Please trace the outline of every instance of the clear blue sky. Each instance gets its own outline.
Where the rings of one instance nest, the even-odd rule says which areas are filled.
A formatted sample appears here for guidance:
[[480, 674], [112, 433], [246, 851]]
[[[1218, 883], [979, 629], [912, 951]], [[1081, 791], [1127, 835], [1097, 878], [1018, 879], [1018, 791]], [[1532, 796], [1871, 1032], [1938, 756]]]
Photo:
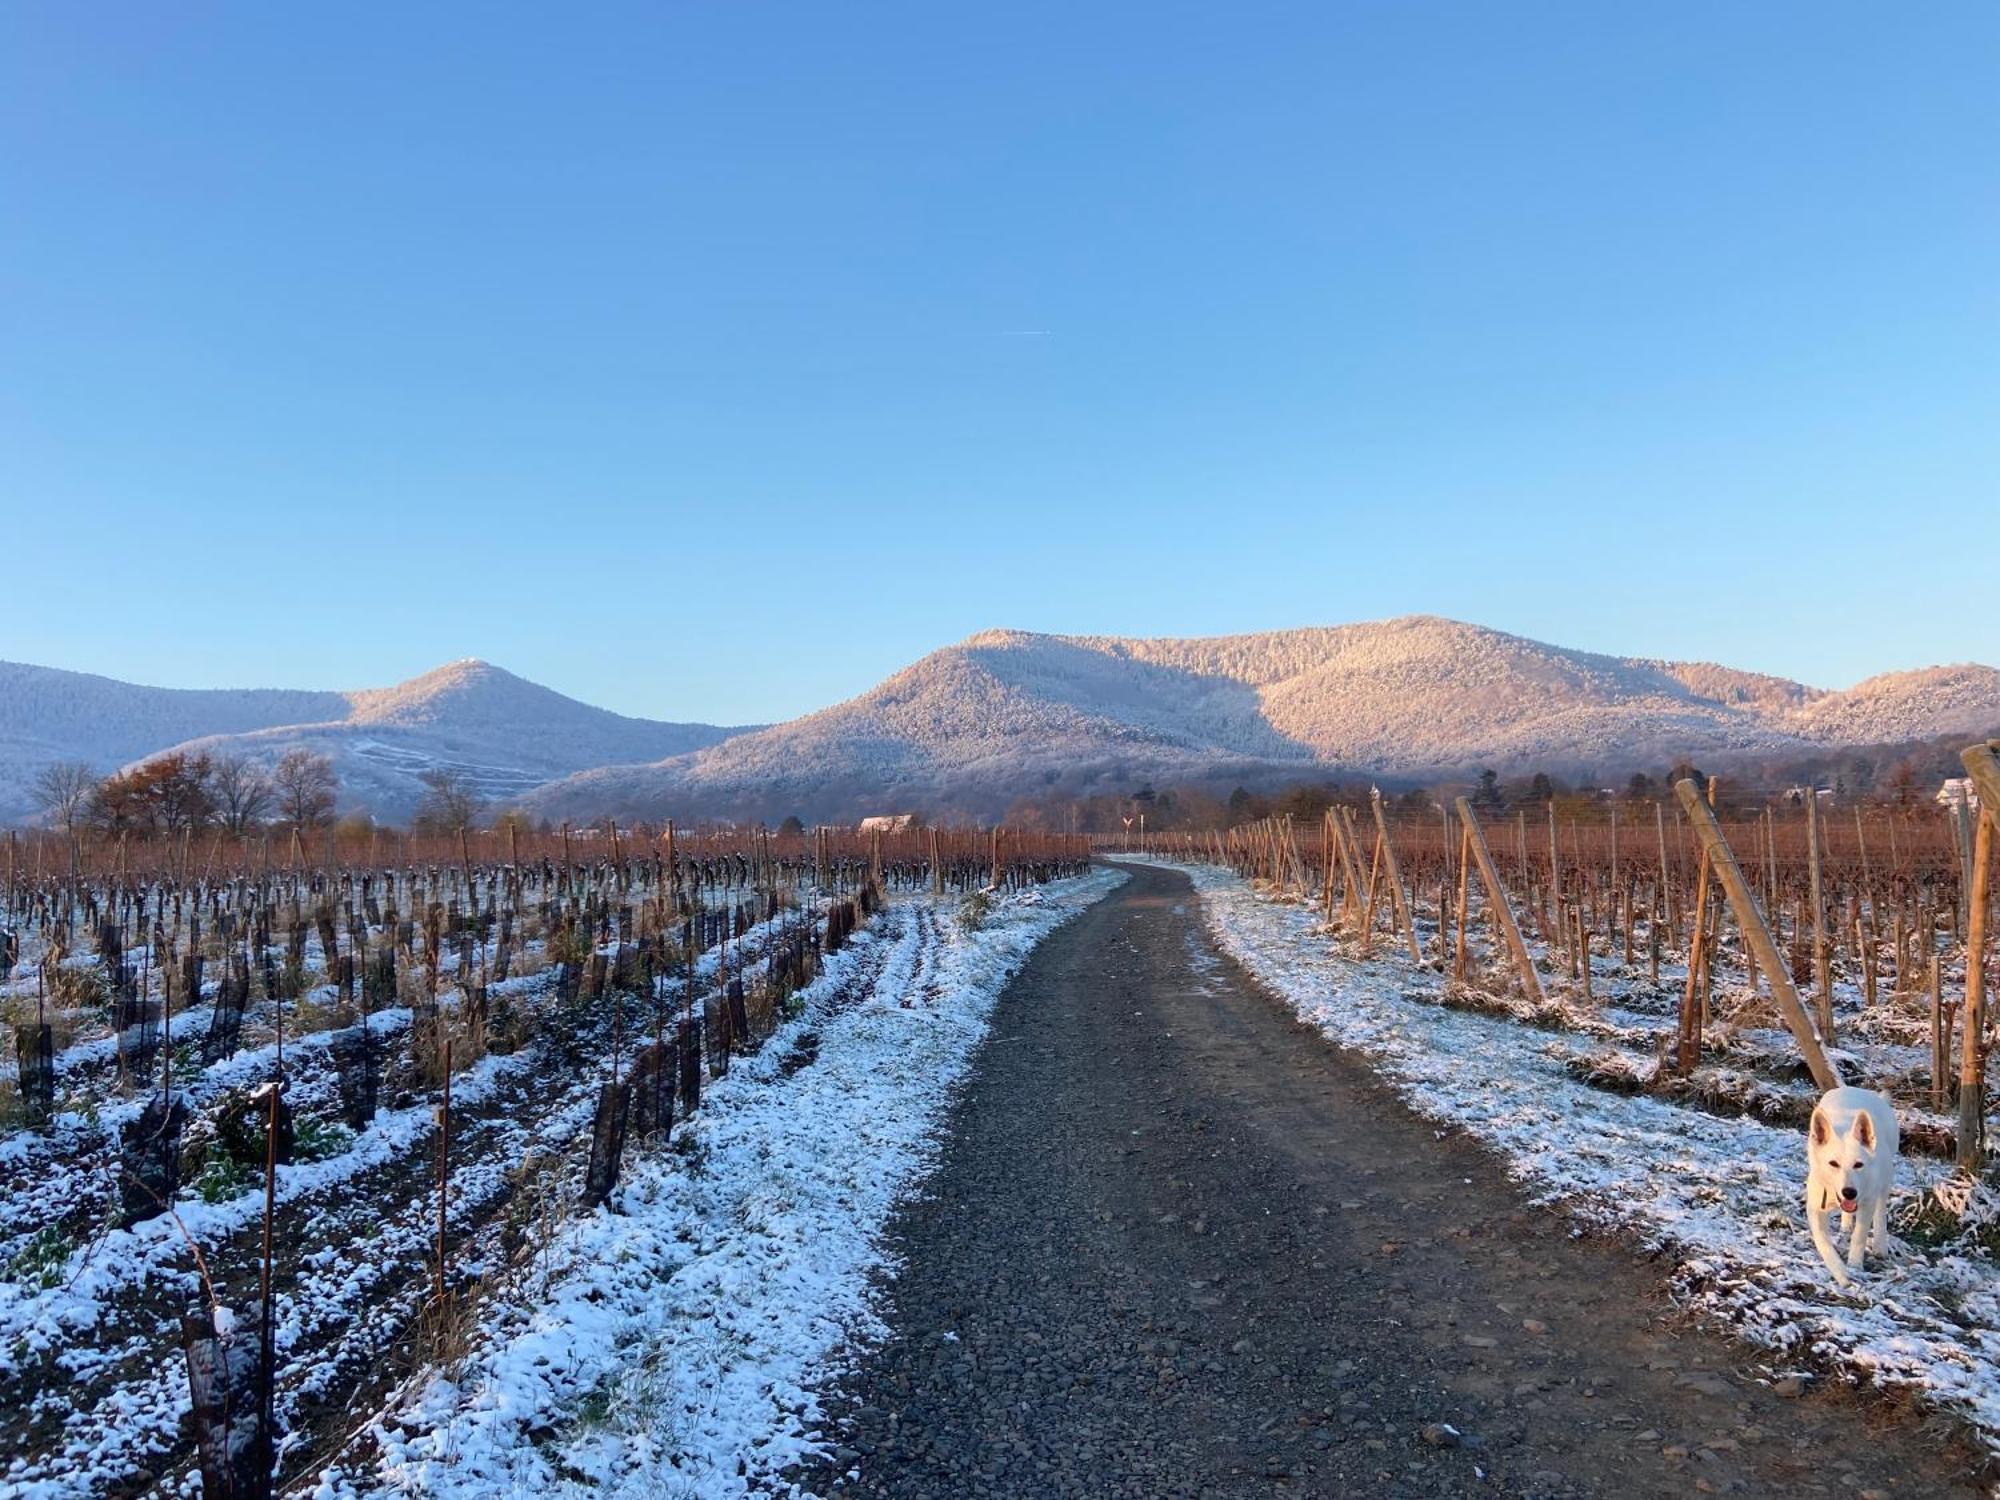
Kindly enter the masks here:
[[195, 5], [12, 0], [0, 28], [0, 656], [176, 685], [372, 686], [472, 654], [623, 712], [732, 721], [788, 716], [848, 696], [930, 648], [986, 627], [1200, 635], [1434, 611], [1585, 648], [1716, 659], [1839, 687], [1877, 670], [2000, 653], [2000, 6], [1964, 4], [1092, 4]]

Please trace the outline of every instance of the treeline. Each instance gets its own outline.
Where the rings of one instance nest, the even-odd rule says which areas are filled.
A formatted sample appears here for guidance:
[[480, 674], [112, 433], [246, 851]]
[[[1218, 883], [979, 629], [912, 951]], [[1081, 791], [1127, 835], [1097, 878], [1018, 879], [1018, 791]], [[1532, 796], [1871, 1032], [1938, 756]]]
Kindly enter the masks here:
[[1638, 770], [1611, 781], [1539, 771], [1504, 778], [1493, 770], [1421, 785], [1379, 783], [1367, 778], [1321, 778], [1255, 790], [1240, 785], [1226, 792], [1207, 785], [1141, 786], [1134, 792], [1018, 799], [1001, 819], [1008, 827], [1105, 835], [1124, 831], [1169, 832], [1217, 832], [1275, 816], [1315, 824], [1330, 806], [1368, 807], [1373, 786], [1381, 785], [1392, 810], [1410, 814], [1432, 812], [1464, 794], [1478, 811], [1491, 815], [1553, 807], [1563, 821], [1585, 824], [1608, 822], [1616, 805], [1671, 801], [1673, 784], [1689, 777], [1704, 788], [1717, 777], [1716, 806], [1727, 815], [1747, 815], [1769, 806], [1801, 805], [1808, 794], [1836, 804], [1875, 807], [1911, 813], [1932, 808], [1941, 783], [1962, 773], [1957, 752], [1970, 737], [1960, 735], [1929, 741], [1719, 764], [1707, 770], [1685, 759], [1657, 771]]
[[[174, 752], [104, 776], [84, 762], [58, 762], [45, 767], [32, 782], [32, 797], [45, 823], [73, 838], [83, 833], [169, 838], [213, 829], [237, 837], [274, 829], [306, 832], [335, 826], [341, 782], [330, 757], [295, 748], [268, 765], [242, 757]], [[442, 766], [421, 774], [424, 789], [410, 831], [421, 834], [452, 834], [479, 826], [488, 809], [471, 781], [461, 771]], [[346, 832], [375, 826], [368, 815], [356, 814], [341, 825]], [[493, 822], [498, 828], [515, 819], [525, 831], [528, 821], [518, 812], [502, 812]]]

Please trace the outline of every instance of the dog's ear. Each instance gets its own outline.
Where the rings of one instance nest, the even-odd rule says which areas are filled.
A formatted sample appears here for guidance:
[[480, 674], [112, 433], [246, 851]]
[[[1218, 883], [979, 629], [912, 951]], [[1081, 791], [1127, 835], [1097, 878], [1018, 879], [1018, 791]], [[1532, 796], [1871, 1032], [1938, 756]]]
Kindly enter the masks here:
[[1810, 1135], [1811, 1142], [1817, 1146], [1824, 1146], [1830, 1138], [1829, 1127], [1824, 1115], [1815, 1110], [1811, 1120]]
[[1864, 1113], [1857, 1117], [1854, 1133], [1858, 1144], [1864, 1149], [1873, 1151], [1876, 1143], [1875, 1132], [1871, 1117]]

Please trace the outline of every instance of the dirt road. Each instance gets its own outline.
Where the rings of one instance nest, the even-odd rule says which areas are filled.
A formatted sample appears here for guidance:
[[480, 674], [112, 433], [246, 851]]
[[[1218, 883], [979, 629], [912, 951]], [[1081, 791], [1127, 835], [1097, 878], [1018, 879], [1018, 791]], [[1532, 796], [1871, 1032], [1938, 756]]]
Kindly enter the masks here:
[[892, 1246], [905, 1262], [889, 1296], [890, 1340], [864, 1356], [837, 1398], [844, 1444], [838, 1464], [803, 1479], [819, 1493], [868, 1496], [1611, 1495], [1972, 1495], [1968, 1455], [1902, 1412], [1837, 1392], [1784, 1393], [1749, 1377], [1752, 1352], [1676, 1319], [1658, 1274], [1624, 1244], [1576, 1239], [1560, 1216], [1521, 1203], [1496, 1159], [1412, 1115], [1366, 1069], [1294, 1021], [1210, 944], [1184, 876], [1136, 869], [1130, 884], [1048, 939], [1004, 995], [929, 1194], [899, 1215]]

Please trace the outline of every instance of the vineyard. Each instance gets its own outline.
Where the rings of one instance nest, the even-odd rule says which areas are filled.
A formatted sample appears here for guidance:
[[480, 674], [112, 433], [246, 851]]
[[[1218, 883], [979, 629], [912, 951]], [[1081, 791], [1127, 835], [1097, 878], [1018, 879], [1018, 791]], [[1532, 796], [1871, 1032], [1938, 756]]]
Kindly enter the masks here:
[[[1225, 834], [1148, 837], [1141, 856], [1190, 865], [1221, 943], [1314, 1026], [1370, 1057], [1420, 1111], [1479, 1135], [1539, 1198], [1676, 1255], [1683, 1292], [1771, 1347], [1797, 1379], [1830, 1369], [1956, 1410], [1999, 1447], [2000, 1207], [1985, 1179], [1993, 820], [1960, 807], [1922, 819], [1829, 816], [1823, 808], [1720, 824], [1691, 779], [1632, 823], [1575, 827], [1552, 816], [1482, 817], [1464, 801], [1430, 819], [1390, 818], [1384, 805], [1332, 809], [1316, 828], [1270, 820]], [[1821, 1090], [1841, 1081], [1880, 1090], [1896, 1101], [1905, 1157], [1891, 1224], [1901, 1243], [1869, 1288], [1835, 1296], [1807, 1242], [1799, 1201], [1803, 1132]], [[1986, 807], [2000, 806], [2000, 766], [1989, 747], [1965, 753]]]
[[935, 996], [947, 922], [972, 931], [986, 912], [1084, 871], [1089, 853], [1077, 840], [955, 830], [796, 835], [610, 828], [601, 838], [496, 833], [274, 849], [260, 840], [71, 846], [11, 839], [0, 960], [14, 1055], [0, 1172], [0, 1413], [10, 1492], [264, 1494], [418, 1461], [411, 1428], [383, 1418], [446, 1378], [576, 1269], [580, 1248], [619, 1222], [620, 1185], [640, 1169], [651, 1183], [703, 1172], [698, 1126], [735, 1067], [766, 1081], [813, 1068], [820, 1031], [864, 999], [920, 1009]]
[[[1713, 1067], [1740, 1061], [1776, 1075], [1801, 1070], [1816, 1049], [1786, 1041], [1768, 1057], [1752, 1034], [1783, 1023], [1782, 1009], [1701, 833], [1728, 855], [1791, 989], [1809, 1008], [1815, 1042], [1839, 1055], [1847, 1080], [1888, 1091], [1915, 1115], [1917, 1148], [1948, 1156], [1958, 1153], [1959, 1118], [1946, 1114], [1968, 1062], [1983, 1078], [1983, 1046], [1962, 1046], [1977, 867], [1988, 837], [1964, 806], [1917, 815], [1851, 808], [1842, 818], [1816, 807], [1724, 824], [1694, 805], [1651, 803], [1586, 824], [1559, 819], [1551, 808], [1484, 818], [1464, 803], [1424, 818], [1392, 817], [1380, 797], [1359, 812], [1338, 806], [1311, 828], [1276, 819], [1220, 833], [1101, 840], [1106, 847], [1227, 865], [1275, 894], [1313, 900], [1346, 946], [1362, 958], [1386, 948], [1451, 973], [1454, 997], [1548, 1023], [1602, 1031], [1603, 1001], [1645, 1020], [1645, 1038], [1657, 1057], [1644, 1079], [1628, 1071], [1618, 1085], [1701, 1095], [1712, 1107], [1731, 1107]], [[1766, 1091], [1739, 1086], [1741, 1108], [1762, 1111], [1781, 1108]], [[1984, 1110], [1972, 1109], [1971, 1154]], [[1788, 1106], [1802, 1124], [1810, 1102]]]

